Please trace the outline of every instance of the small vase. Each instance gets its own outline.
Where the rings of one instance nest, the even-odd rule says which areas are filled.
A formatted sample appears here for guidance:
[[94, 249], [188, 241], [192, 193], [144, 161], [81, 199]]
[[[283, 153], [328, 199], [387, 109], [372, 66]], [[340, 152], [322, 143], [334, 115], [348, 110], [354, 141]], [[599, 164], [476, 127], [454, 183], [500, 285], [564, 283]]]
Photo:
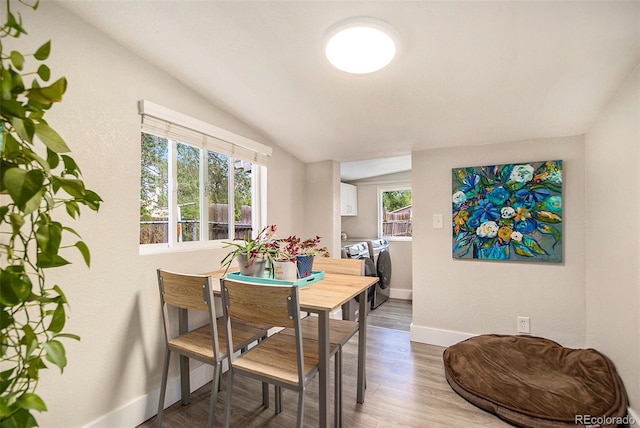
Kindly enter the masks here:
[[241, 275], [257, 277], [261, 277], [264, 276], [266, 261], [266, 259], [257, 257], [251, 260], [248, 260], [248, 254], [238, 254], [237, 257], [239, 265], [240, 273]]
[[298, 278], [303, 278], [307, 277], [312, 274], [314, 256], [296, 256], [297, 262]]
[[484, 248], [478, 248], [474, 245], [474, 252], [475, 258], [487, 260], [510, 260], [510, 253], [508, 244], [503, 246], [491, 246]]
[[280, 280], [291, 281], [295, 281], [297, 278], [297, 265], [296, 261], [290, 261], [274, 261], [274, 279]]

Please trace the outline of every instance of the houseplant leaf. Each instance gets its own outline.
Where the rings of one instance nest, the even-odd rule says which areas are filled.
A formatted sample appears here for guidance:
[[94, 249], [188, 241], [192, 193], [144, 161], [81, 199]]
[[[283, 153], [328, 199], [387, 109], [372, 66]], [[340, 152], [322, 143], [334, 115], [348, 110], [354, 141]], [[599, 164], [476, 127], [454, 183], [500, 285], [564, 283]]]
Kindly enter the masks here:
[[55, 130], [44, 123], [36, 123], [35, 126], [35, 133], [38, 137], [48, 148], [57, 153], [71, 152], [70, 150], [62, 138]]
[[24, 209], [27, 202], [40, 191], [44, 181], [44, 175], [42, 171], [36, 170], [27, 171], [20, 168], [14, 168], [9, 168], [4, 174], [3, 179], [5, 187], [13, 200], [20, 209]]
[[47, 410], [46, 406], [42, 399], [36, 394], [27, 392], [18, 398], [17, 402], [18, 406], [24, 409], [30, 410], [43, 411]]
[[49, 56], [51, 48], [51, 41], [48, 41], [41, 46], [40, 46], [34, 54], [35, 59], [42, 61], [46, 60]]
[[7, 306], [13, 306], [25, 301], [31, 293], [32, 285], [29, 278], [20, 267], [10, 266], [5, 269], [0, 270], [0, 304]]
[[62, 96], [66, 90], [66, 84], [67, 86], [66, 78], [62, 77], [48, 87], [33, 87], [27, 91], [27, 98], [30, 100], [48, 107], [53, 103], [62, 101]]
[[50, 71], [49, 67], [44, 64], [42, 64], [38, 69], [37, 73], [40, 78], [45, 81], [48, 81], [50, 77]]
[[86, 265], [89, 267], [90, 265], [90, 252], [88, 246], [82, 241], [77, 241], [75, 245], [78, 249], [82, 255]]
[[24, 61], [24, 57], [21, 53], [16, 51], [12, 51], [10, 54], [10, 58], [13, 65], [17, 70], [21, 70], [23, 69]]
[[50, 255], [43, 253], [38, 253], [37, 258], [37, 266], [41, 269], [58, 267], [66, 265], [70, 263], [69, 261], [58, 255]]
[[52, 315], [52, 318], [47, 330], [55, 333], [59, 333], [64, 327], [66, 320], [66, 316], [64, 307], [62, 304], [58, 304]]
[[43, 346], [46, 352], [46, 359], [61, 368], [61, 372], [62, 372], [67, 363], [65, 350], [63, 344], [56, 340], [51, 340], [44, 343]]

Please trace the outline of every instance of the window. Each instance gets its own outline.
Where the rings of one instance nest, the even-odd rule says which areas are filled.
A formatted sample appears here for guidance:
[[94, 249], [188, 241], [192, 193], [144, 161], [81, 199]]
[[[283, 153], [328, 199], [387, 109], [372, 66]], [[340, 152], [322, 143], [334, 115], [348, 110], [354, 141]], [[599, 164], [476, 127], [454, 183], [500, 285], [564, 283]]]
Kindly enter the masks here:
[[408, 186], [395, 186], [397, 187], [380, 188], [379, 191], [380, 220], [379, 225], [379, 236], [387, 238], [402, 239], [407, 239], [412, 237], [412, 207], [411, 188]]
[[[153, 248], [187, 248], [226, 239], [240, 238], [254, 230], [260, 230], [264, 204], [261, 178], [265, 173], [264, 163], [271, 152], [268, 147], [148, 102], [144, 101], [139, 104], [143, 119], [141, 138], [140, 225], [140, 237], [141, 251], [145, 252]], [[231, 142], [235, 137], [242, 145]]]

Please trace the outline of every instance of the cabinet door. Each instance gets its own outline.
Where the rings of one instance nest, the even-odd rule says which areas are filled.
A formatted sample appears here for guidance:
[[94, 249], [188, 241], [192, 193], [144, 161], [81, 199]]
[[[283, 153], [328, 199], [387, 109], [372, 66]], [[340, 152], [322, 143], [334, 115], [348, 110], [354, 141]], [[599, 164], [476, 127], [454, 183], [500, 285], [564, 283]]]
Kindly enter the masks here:
[[353, 216], [357, 215], [357, 186], [348, 184], [345, 183], [341, 183], [341, 216]]

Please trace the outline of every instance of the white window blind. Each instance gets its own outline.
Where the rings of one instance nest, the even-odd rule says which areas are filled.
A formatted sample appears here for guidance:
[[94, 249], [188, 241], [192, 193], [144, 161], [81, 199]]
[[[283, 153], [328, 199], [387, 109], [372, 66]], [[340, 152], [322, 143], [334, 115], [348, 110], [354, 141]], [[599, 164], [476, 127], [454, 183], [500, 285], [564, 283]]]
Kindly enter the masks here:
[[139, 112], [142, 117], [142, 131], [160, 137], [178, 141], [208, 150], [255, 163], [265, 165], [272, 152], [272, 148], [266, 145], [175, 111], [146, 100], [140, 100], [139, 105]]

